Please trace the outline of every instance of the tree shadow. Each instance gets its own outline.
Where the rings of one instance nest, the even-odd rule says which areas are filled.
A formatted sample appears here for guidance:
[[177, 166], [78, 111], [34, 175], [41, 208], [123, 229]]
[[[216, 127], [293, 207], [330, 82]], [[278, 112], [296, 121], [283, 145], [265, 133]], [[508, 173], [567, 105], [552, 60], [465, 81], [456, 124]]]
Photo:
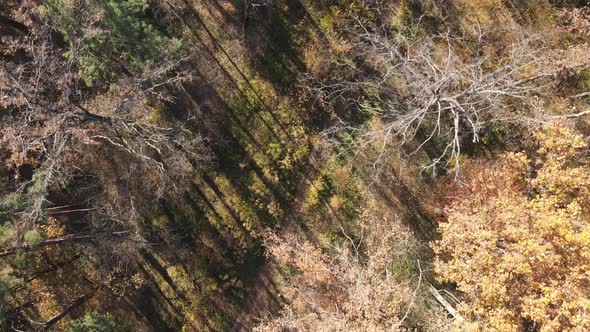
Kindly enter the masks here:
[[414, 236], [418, 239], [420, 243], [425, 245], [421, 246], [420, 251], [421, 259], [431, 262], [434, 258], [434, 253], [431, 247], [427, 244], [437, 239], [436, 224], [433, 220], [433, 217], [425, 210], [424, 205], [412, 191], [397, 174], [396, 170], [392, 168], [382, 172], [378, 181], [370, 184], [374, 190], [372, 190], [383, 202], [388, 202], [398, 211], [402, 212], [402, 222], [411, 229]]
[[179, 330], [182, 325], [181, 322], [172, 315], [168, 315], [165, 318], [161, 316], [162, 310], [157, 310], [160, 306], [159, 296], [153, 293], [153, 290], [149, 287], [143, 287], [138, 293], [136, 297], [132, 299], [133, 306], [136, 306], [149, 323], [149, 325], [153, 331], [174, 332]]
[[[175, 244], [166, 250], [166, 259], [177, 262], [191, 275], [202, 272], [221, 284], [225, 283], [221, 275], [235, 276], [243, 285], [226, 287], [219, 298], [209, 295], [207, 304], [214, 313], [229, 317], [237, 315], [231, 307], [235, 305], [243, 312], [254, 313], [247, 307], [253, 303], [245, 292], [256, 287], [269, 301], [268, 305], [277, 311], [282, 301], [275, 295], [279, 292], [272, 275], [263, 270], [266, 265], [261, 244], [253, 235], [236, 202], [245, 205], [254, 212], [253, 221], [258, 228], [277, 225], [281, 218], [300, 225], [309, 239], [317, 238], [296, 216], [295, 203], [305, 181], [311, 186], [317, 169], [305, 158], [299, 159], [290, 167], [281, 167], [284, 157], [291, 156], [294, 139], [288, 127], [273, 108], [269, 106], [263, 93], [251, 81], [252, 75], [244, 72], [209, 28], [198, 11], [186, 1], [191, 9], [191, 14], [183, 15], [180, 19], [192, 37], [195, 49], [207, 59], [195, 64], [198, 80], [184, 84], [175, 103], [170, 106], [171, 114], [179, 119], [195, 116], [189, 123], [190, 130], [201, 133], [210, 140], [217, 163], [191, 184], [192, 188], [185, 196], [187, 211], [171, 206], [163, 212], [185, 248], [192, 245], [198, 249], [217, 251], [216, 257], [207, 255], [190, 264], [191, 258], [174, 249]], [[278, 92], [287, 94], [298, 76], [306, 69], [296, 38], [308, 38], [294, 35], [293, 26], [306, 19], [313, 20], [300, 1], [288, 1], [287, 11], [273, 10], [264, 21], [250, 23], [244, 42], [251, 56], [249, 60], [254, 72], [273, 84]], [[175, 292], [179, 291], [172, 278], [156, 259], [147, 257], [147, 261]], [[251, 317], [243, 318], [241, 322], [236, 322], [235, 330], [244, 330], [254, 323]], [[282, 213], [279, 218], [269, 212], [267, 202], [277, 202]], [[212, 246], [205, 245], [199, 233], [200, 229], [210, 235]], [[255, 193], [251, 178], [258, 179], [264, 194]], [[215, 1], [208, 10], [224, 11], [222, 5]], [[229, 13], [225, 13], [223, 21], [238, 24]], [[271, 144], [277, 144], [282, 151], [273, 154]], [[220, 180], [226, 179], [229, 184], [221, 185]], [[204, 68], [203, 64], [210, 64], [213, 68]]]

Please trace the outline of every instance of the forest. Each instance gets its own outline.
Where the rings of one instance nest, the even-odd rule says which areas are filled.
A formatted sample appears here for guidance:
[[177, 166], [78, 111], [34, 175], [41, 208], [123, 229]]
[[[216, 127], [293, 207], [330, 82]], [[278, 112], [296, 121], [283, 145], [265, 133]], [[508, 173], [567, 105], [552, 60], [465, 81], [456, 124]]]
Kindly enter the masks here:
[[0, 0], [0, 331], [130, 332], [205, 331], [361, 331], [512, 331], [533, 332], [590, 331], [590, 3], [586, 0]]

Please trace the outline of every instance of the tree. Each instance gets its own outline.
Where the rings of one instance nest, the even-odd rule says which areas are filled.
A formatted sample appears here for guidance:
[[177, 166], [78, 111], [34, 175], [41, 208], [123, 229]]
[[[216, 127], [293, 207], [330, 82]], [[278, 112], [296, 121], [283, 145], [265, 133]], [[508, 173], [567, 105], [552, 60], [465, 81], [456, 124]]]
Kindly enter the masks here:
[[[140, 219], [139, 213], [165, 193], [178, 192], [187, 179], [210, 158], [203, 139], [198, 131], [189, 129], [192, 124], [181, 115], [177, 117], [165, 113], [165, 109], [172, 101], [172, 89], [193, 77], [184, 66], [186, 60], [176, 53], [178, 41], [157, 30], [147, 14], [147, 1], [110, 2], [106, 1], [54, 1], [45, 3], [45, 15], [38, 15], [40, 8], [32, 8], [23, 16], [27, 18], [29, 34], [19, 33], [6, 37], [7, 45], [2, 51], [0, 88], [3, 94], [0, 104], [2, 123], [0, 138], [0, 152], [4, 156], [2, 162], [2, 180], [7, 184], [0, 194], [0, 221], [22, 225], [14, 228], [13, 245], [22, 246], [24, 234], [45, 218], [50, 195], [61, 194], [67, 188], [71, 196], [76, 197], [90, 205], [87, 216], [102, 223], [106, 220], [120, 224]], [[90, 76], [111, 82], [107, 93], [83, 92], [77, 85], [86, 77], [73, 75], [76, 68], [85, 73], [84, 67], [102, 68]], [[98, 192], [82, 192], [71, 180], [84, 177], [93, 178]], [[63, 34], [70, 48], [65, 52], [52, 36], [54, 26]], [[121, 175], [127, 178], [125, 188], [121, 187]], [[120, 73], [126, 71], [116, 66], [124, 66], [132, 77]], [[85, 60], [101, 62], [89, 65]], [[102, 54], [112, 50], [119, 54]], [[135, 38], [142, 39], [140, 48]]]
[[110, 82], [118, 77], [118, 72], [123, 71], [131, 75], [141, 73], [148, 62], [161, 63], [171, 58], [178, 58], [181, 51], [182, 44], [180, 39], [169, 37], [163, 31], [157, 29], [146, 13], [149, 7], [149, 1], [145, 0], [106, 1], [102, 0], [51, 0], [44, 4], [48, 15], [54, 23], [56, 27], [64, 36], [70, 47], [68, 54], [70, 58], [78, 63], [78, 75], [89, 87], [99, 80]]
[[[446, 9], [435, 1], [403, 1], [424, 9], [423, 16], [398, 24], [392, 24], [393, 18], [377, 20], [373, 16], [365, 17], [358, 13], [348, 14], [352, 17], [343, 24], [341, 34], [348, 39], [345, 65], [332, 69], [341, 75], [329, 75], [322, 81], [310, 77], [310, 89], [318, 100], [327, 101], [334, 110], [335, 125], [325, 132], [329, 135], [350, 132], [355, 133], [360, 150], [367, 145], [377, 145], [377, 162], [381, 159], [390, 146], [400, 145], [402, 154], [412, 156], [425, 147], [430, 147], [430, 161], [422, 166], [434, 172], [441, 166], [451, 166], [458, 174], [460, 156], [467, 142], [477, 143], [489, 123], [502, 122], [504, 118], [515, 119], [514, 104], [519, 106], [518, 114], [525, 119], [526, 110], [534, 109], [534, 96], [556, 83], [560, 73], [579, 70], [588, 64], [585, 56], [568, 64], [559, 63], [548, 47], [552, 37], [543, 31], [534, 33], [512, 21], [493, 24], [472, 26], [457, 26], [447, 12], [459, 4], [449, 4]], [[367, 124], [351, 120], [352, 115], [342, 111], [338, 104], [356, 105], [350, 108], [352, 114], [358, 110], [377, 121]], [[386, 15], [393, 12], [379, 1], [368, 1], [376, 15]], [[487, 7], [474, 2], [473, 7]], [[434, 32], [428, 24], [438, 27]]]
[[21, 279], [14, 275], [14, 272], [12, 268], [7, 266], [0, 269], [0, 328], [5, 328], [10, 320], [14, 314], [11, 309], [13, 308], [14, 302], [15, 289], [20, 286], [23, 282]]
[[538, 149], [530, 158], [523, 153], [508, 153], [498, 162], [469, 161], [465, 165], [466, 170], [460, 188], [451, 196], [452, 200], [447, 207], [448, 221], [439, 225], [441, 239], [432, 245], [437, 254], [436, 268], [441, 280], [455, 283], [464, 296], [465, 302], [462, 309], [481, 330], [509, 331], [523, 329], [541, 331], [589, 330], [590, 326], [590, 302], [587, 295], [590, 290], [590, 170], [586, 143], [582, 137], [565, 127], [552, 126], [534, 133]]
[[[386, 271], [392, 259], [387, 252], [389, 248], [383, 246], [365, 266], [359, 259], [359, 253], [349, 251], [344, 247], [340, 248], [336, 259], [332, 260], [329, 255], [322, 253], [320, 249], [307, 242], [292, 242], [273, 234], [268, 237], [268, 248], [271, 256], [292, 269], [294, 276], [282, 291], [290, 302], [283, 310], [282, 315], [273, 320], [264, 322], [257, 327], [256, 331], [374, 331], [378, 330], [399, 331], [403, 323], [402, 302], [411, 294], [410, 290], [399, 283]], [[393, 234], [384, 241], [389, 243], [394, 236]], [[422, 275], [416, 281], [420, 287]]]

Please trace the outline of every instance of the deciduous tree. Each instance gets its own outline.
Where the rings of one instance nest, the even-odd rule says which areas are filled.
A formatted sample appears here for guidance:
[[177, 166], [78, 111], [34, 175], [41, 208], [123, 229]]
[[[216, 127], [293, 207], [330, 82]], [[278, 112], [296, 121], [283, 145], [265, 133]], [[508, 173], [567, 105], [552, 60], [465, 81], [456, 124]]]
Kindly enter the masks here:
[[590, 289], [590, 170], [586, 143], [582, 137], [565, 127], [549, 127], [539, 131], [534, 135], [538, 148], [531, 156], [521, 153], [508, 153], [498, 162], [469, 161], [466, 165], [467, 171], [447, 210], [449, 220], [438, 227], [442, 237], [433, 246], [438, 255], [436, 270], [442, 280], [455, 283], [464, 296], [465, 303], [461, 308], [481, 330], [507, 331], [525, 329], [544, 331], [584, 331], [590, 329], [590, 303], [588, 296]]

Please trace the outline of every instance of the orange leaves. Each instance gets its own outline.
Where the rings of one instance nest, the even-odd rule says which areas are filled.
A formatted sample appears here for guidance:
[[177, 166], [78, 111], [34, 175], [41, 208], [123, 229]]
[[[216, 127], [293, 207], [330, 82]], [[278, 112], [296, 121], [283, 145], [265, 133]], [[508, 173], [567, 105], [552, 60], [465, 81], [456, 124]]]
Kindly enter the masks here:
[[459, 289], [467, 295], [463, 311], [483, 330], [514, 330], [526, 325], [538, 327], [542, 331], [587, 330], [590, 326], [590, 307], [587, 299], [590, 291], [590, 254], [590, 221], [588, 213], [590, 206], [590, 169], [587, 161], [579, 157], [578, 152], [587, 146], [582, 137], [563, 127], [548, 127], [534, 134], [538, 147], [536, 158], [531, 162], [524, 153], [511, 153], [504, 155], [500, 162], [480, 161], [469, 161], [463, 178], [464, 185], [454, 193], [453, 201], [447, 208], [448, 222], [440, 225], [439, 230], [443, 238], [432, 245], [439, 257], [435, 265], [441, 279], [457, 283]]
[[63, 236], [65, 233], [64, 227], [60, 221], [56, 218], [51, 216], [47, 218], [47, 221], [45, 225], [41, 225], [40, 228], [43, 230], [45, 237], [50, 239], [53, 238], [57, 238]]

